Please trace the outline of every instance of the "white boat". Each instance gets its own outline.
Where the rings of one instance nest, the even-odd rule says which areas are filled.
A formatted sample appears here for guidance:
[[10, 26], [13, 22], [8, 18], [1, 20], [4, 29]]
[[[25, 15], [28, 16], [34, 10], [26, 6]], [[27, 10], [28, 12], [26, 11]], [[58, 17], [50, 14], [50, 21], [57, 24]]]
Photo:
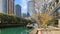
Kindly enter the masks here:
[[33, 28], [33, 25], [31, 24], [27, 24], [27, 26], [25, 27], [29, 28]]

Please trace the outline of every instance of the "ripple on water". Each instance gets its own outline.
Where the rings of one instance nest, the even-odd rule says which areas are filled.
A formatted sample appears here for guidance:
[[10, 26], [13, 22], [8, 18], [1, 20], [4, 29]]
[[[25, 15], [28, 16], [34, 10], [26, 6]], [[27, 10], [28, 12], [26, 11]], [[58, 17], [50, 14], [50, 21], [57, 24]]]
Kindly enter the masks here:
[[2, 31], [1, 34], [29, 34], [29, 32], [33, 29], [28, 29], [25, 27], [14, 27], [10, 28], [2, 28], [1, 31]]

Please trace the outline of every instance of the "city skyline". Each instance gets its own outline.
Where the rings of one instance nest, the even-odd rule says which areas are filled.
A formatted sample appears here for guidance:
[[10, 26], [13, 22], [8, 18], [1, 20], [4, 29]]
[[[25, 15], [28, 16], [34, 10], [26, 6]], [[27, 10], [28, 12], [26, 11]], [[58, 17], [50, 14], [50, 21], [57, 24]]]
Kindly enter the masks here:
[[[15, 0], [15, 6], [17, 4], [21, 5], [22, 9], [22, 13], [27, 13], [27, 2], [30, 0]], [[51, 2], [53, 0], [48, 0], [48, 2]]]
[[15, 6], [17, 4], [21, 5], [22, 9], [21, 7], [22, 10], [22, 13], [27, 13], [27, 2], [30, 0], [15, 0]]

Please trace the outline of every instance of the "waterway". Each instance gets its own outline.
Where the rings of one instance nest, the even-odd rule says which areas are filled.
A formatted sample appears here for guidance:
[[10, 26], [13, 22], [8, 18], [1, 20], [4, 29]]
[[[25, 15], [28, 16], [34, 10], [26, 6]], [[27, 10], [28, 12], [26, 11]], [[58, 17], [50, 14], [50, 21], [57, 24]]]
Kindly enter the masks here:
[[25, 27], [11, 27], [9, 28], [0, 28], [0, 33], [3, 34], [29, 34], [32, 30], [33, 29], [29, 29]]

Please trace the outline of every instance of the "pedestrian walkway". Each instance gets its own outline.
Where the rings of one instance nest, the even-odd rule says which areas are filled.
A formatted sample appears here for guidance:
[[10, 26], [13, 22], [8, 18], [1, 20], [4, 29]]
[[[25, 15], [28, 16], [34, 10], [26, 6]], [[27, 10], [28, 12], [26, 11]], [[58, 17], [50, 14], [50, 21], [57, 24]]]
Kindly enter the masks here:
[[42, 33], [41, 32], [40, 30], [38, 33], [39, 34], [56, 34], [60, 34], [60, 31], [42, 31]]
[[35, 28], [29, 33], [32, 34], [36, 34], [37, 32], [38, 26], [37, 25], [33, 27]]
[[31, 31], [30, 34], [36, 34], [37, 33], [37, 29], [35, 29]]
[[38, 33], [37, 33], [37, 29], [35, 29], [29, 33], [32, 34], [36, 34], [36, 33], [39, 34], [60, 34], [60, 30], [49, 30], [47, 31], [39, 30]]

